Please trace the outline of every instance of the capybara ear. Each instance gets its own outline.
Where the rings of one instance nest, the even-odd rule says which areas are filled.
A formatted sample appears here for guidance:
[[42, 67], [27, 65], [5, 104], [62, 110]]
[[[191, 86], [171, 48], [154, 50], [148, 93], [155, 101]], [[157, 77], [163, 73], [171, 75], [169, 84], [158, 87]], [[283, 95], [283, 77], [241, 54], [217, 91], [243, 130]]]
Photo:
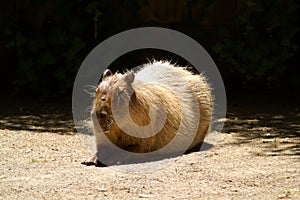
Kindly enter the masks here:
[[112, 75], [112, 72], [108, 69], [106, 69], [103, 74], [103, 78], [105, 78]]
[[125, 84], [126, 82], [129, 86], [134, 80], [135, 76], [133, 72], [129, 72], [125, 74], [124, 73], [124, 78]]

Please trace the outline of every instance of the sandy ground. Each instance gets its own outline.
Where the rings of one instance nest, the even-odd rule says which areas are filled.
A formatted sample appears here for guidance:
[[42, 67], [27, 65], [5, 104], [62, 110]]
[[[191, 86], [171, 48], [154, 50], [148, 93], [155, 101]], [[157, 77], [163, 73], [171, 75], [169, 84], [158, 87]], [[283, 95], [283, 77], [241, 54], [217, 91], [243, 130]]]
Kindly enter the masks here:
[[17, 104], [14, 111], [3, 105], [0, 120], [0, 199], [158, 199], [300, 199], [300, 112], [295, 105], [283, 104], [272, 104], [258, 105], [253, 102], [252, 106], [240, 104], [234, 104], [229, 108], [223, 133], [219, 135], [217, 144], [210, 149], [206, 154], [195, 152], [177, 157], [173, 163], [160, 170], [150, 173], [135, 174], [117, 170], [113, 167], [103, 167], [85, 166], [80, 163], [90, 155], [74, 130], [69, 107], [62, 109], [58, 106], [49, 104], [27, 105]]

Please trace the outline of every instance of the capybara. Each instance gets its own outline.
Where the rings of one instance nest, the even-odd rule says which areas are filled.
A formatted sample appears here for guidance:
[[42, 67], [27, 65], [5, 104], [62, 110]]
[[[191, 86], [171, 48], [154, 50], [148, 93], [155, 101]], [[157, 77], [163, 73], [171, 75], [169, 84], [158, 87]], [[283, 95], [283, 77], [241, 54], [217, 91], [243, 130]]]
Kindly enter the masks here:
[[191, 150], [201, 144], [209, 130], [212, 116], [212, 100], [211, 89], [203, 74], [194, 74], [185, 67], [176, 66], [167, 61], [153, 61], [142, 66], [137, 70], [130, 70], [123, 74], [119, 73], [112, 74], [108, 69], [104, 73], [101, 81], [96, 90], [95, 98], [93, 103], [92, 116], [98, 154], [84, 163], [95, 163], [106, 149], [112, 144], [128, 152], [139, 153], [146, 153], [158, 151], [164, 149], [159, 154], [171, 154], [175, 152]]

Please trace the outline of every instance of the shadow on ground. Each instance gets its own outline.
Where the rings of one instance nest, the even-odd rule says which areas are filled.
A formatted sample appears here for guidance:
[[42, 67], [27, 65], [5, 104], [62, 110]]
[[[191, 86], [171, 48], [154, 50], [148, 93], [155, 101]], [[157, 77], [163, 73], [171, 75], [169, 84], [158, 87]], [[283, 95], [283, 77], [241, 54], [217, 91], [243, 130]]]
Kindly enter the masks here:
[[70, 104], [48, 103], [24, 102], [10, 102], [6, 101], [1, 103], [0, 110], [1, 108], [0, 117], [0, 129], [17, 130], [23, 130], [37, 132], [53, 132], [53, 133], [70, 135], [75, 133], [74, 124], [72, 117], [71, 108]]
[[223, 132], [235, 135], [239, 139], [234, 143], [238, 145], [245, 143], [249, 143], [255, 141], [262, 141], [261, 145], [267, 154], [272, 156], [281, 155], [300, 155], [300, 114], [298, 102], [293, 101], [292, 103], [284, 102], [286, 103], [279, 102], [275, 103], [264, 101], [259, 103], [254, 101], [243, 101], [245, 102], [231, 105], [228, 112]]

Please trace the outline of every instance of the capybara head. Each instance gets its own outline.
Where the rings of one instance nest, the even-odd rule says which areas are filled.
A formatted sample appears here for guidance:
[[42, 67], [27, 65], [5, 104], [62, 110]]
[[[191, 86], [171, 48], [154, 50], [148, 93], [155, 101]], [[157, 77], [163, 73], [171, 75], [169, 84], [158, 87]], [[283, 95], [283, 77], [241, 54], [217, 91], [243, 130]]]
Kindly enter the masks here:
[[123, 106], [126, 101], [128, 102], [134, 91], [131, 84], [133, 83], [135, 77], [132, 71], [123, 75], [118, 73], [112, 74], [110, 70], [106, 69], [104, 73], [101, 83], [97, 86], [96, 93], [92, 113], [96, 114], [99, 124], [105, 133], [107, 131], [111, 128], [110, 127], [114, 121], [111, 108], [112, 104], [117, 105]]

